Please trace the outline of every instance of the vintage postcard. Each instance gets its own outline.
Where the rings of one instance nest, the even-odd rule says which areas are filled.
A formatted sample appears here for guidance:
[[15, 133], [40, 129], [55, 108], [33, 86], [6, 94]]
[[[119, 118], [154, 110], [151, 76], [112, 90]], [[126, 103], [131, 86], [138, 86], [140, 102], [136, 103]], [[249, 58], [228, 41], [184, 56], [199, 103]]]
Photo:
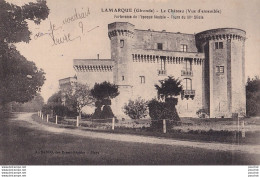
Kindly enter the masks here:
[[[227, 0], [194, 1], [190, 0], [144, 0], [140, 1], [98, 0], [0, 0], [0, 83], [0, 165], [3, 165], [2, 174], [8, 175], [11, 169], [22, 176], [26, 166], [17, 166], [18, 170], [8, 165], [260, 165], [260, 105], [259, 101], [260, 49], [259, 1]], [[251, 166], [247, 175], [257, 175], [258, 166]]]

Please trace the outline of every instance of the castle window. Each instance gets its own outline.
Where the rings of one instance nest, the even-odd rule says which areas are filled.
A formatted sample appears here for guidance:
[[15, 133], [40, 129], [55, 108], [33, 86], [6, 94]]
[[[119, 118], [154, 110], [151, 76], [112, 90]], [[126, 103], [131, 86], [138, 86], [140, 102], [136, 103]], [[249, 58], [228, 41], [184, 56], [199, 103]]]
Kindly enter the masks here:
[[161, 43], [157, 43], [157, 49], [159, 50], [163, 50], [163, 44]]
[[140, 78], [140, 83], [143, 84], [145, 83], [145, 76], [139, 76]]
[[223, 42], [215, 42], [215, 49], [223, 49]]
[[161, 57], [160, 64], [160, 70], [166, 70], [166, 58], [165, 57]]
[[192, 80], [189, 78], [185, 78], [184, 81], [184, 88], [183, 86], [184, 90], [192, 90]]
[[187, 45], [183, 44], [181, 44], [181, 51], [183, 52], [187, 52]]
[[122, 81], [126, 80], [125, 79], [123, 75], [122, 77]]
[[223, 49], [223, 42], [219, 42], [219, 49]]
[[124, 46], [124, 40], [120, 40], [120, 48], [123, 48]]
[[224, 73], [224, 66], [216, 66], [216, 72], [219, 73]]
[[184, 62], [185, 66], [184, 67], [186, 68], [183, 68], [187, 71], [192, 71], [192, 61], [189, 59], [185, 59], [185, 64]]

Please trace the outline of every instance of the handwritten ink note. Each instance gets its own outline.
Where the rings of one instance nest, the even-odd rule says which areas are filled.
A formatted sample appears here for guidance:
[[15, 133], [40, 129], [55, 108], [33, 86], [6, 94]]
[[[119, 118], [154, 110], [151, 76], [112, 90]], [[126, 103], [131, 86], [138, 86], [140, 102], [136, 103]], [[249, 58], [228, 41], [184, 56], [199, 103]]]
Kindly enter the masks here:
[[[84, 20], [90, 15], [90, 11], [88, 7], [85, 11], [83, 8], [80, 10], [74, 9], [74, 13], [71, 15], [65, 18], [58, 24], [59, 23], [54, 23], [50, 20], [49, 28], [48, 32], [39, 32], [34, 35], [35, 40], [41, 37], [46, 36], [48, 35], [51, 39], [52, 43], [52, 46], [54, 46], [74, 41], [75, 40], [81, 40], [82, 36], [86, 33], [91, 31], [99, 27], [99, 26], [94, 27], [89, 30], [84, 30], [86, 29], [85, 24], [86, 26], [86, 21], [84, 24]], [[69, 29], [65, 28], [69, 26], [72, 27], [73, 30], [67, 30]]]

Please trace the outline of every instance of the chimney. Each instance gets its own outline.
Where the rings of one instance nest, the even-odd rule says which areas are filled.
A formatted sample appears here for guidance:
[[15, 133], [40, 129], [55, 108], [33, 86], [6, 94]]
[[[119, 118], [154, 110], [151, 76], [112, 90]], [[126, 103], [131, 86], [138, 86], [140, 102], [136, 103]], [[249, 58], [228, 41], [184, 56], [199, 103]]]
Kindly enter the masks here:
[[99, 61], [99, 54], [97, 54], [97, 58]]

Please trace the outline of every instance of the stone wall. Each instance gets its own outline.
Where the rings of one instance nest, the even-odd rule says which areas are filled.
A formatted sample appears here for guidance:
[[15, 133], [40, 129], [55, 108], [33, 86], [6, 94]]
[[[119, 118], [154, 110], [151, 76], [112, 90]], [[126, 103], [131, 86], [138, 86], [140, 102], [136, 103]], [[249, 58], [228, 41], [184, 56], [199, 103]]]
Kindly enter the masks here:
[[[196, 112], [200, 109], [206, 109], [210, 113], [210, 117], [231, 117], [233, 113], [239, 113], [240, 116], [245, 113], [245, 79], [244, 62], [245, 58], [244, 49], [245, 31], [232, 28], [217, 29], [205, 31], [197, 34], [172, 33], [164, 31], [142, 30], [134, 29], [134, 25], [126, 22], [116, 22], [108, 25], [108, 35], [111, 41], [111, 54], [112, 60], [89, 61], [85, 60], [85, 64], [74, 65], [77, 75], [79, 81], [85, 83], [92, 85], [96, 82], [108, 81], [119, 86], [120, 95], [116, 99], [112, 100], [112, 108], [115, 114], [124, 116], [122, 108], [129, 99], [136, 99], [138, 96], [150, 101], [153, 98], [157, 98], [157, 92], [154, 85], [159, 84], [159, 80], [163, 80], [169, 76], [173, 76], [181, 80], [188, 79], [192, 81], [192, 92], [193, 96], [185, 98], [179, 96], [177, 110], [181, 117], [196, 117]], [[187, 75], [185, 61], [191, 61], [191, 72]], [[223, 48], [216, 49], [215, 42], [223, 42]], [[224, 72], [220, 73], [216, 67], [223, 66]], [[182, 45], [187, 45], [187, 51], [183, 51]], [[162, 58], [166, 66], [162, 69]], [[162, 48], [159, 47], [160, 43]]]
[[[163, 80], [169, 76], [173, 76], [179, 79], [183, 82], [186, 77], [192, 80], [192, 90], [195, 90], [195, 94], [194, 99], [188, 98], [190, 99], [182, 99], [180, 95], [178, 101], [177, 110], [181, 117], [192, 117], [196, 116], [196, 111], [202, 108], [202, 68], [203, 64], [196, 64], [192, 63], [192, 68], [193, 76], [182, 76], [181, 74], [184, 69], [185, 61], [184, 60], [179, 63], [170, 63], [166, 62], [166, 75], [158, 75], [158, 66], [159, 62], [152, 63], [150, 62], [134, 62], [133, 83], [134, 87], [133, 88], [133, 98], [141, 97], [147, 100], [150, 100], [157, 97], [157, 91], [154, 84], [159, 84], [159, 80]], [[141, 78], [143, 75], [145, 79], [145, 83], [141, 83]]]
[[77, 78], [78, 82], [85, 84], [88, 84], [90, 87], [91, 88], [93, 87], [95, 83], [100, 83], [106, 81], [113, 83], [113, 76], [114, 60], [108, 59], [75, 59], [73, 64], [75, 69], [77, 73]]
[[135, 40], [133, 48], [138, 49], [150, 49], [157, 50], [157, 43], [162, 43], [163, 45], [163, 50], [178, 51], [182, 51], [181, 48], [181, 44], [187, 45], [187, 52], [197, 52], [197, 50], [195, 40], [195, 36], [192, 34], [176, 33], [161, 31], [141, 30], [140, 30], [135, 29], [135, 36], [134, 38]]
[[[231, 28], [224, 28], [222, 29], [217, 29], [205, 31], [200, 33], [196, 34], [196, 44], [199, 50], [205, 52], [205, 64], [204, 75], [205, 83], [208, 82], [209, 88], [204, 87], [205, 93], [205, 103], [208, 103], [210, 117], [232, 117], [233, 114], [238, 114], [240, 117], [245, 115], [246, 102], [245, 95], [245, 88], [244, 55], [244, 51], [245, 31], [239, 29]], [[223, 43], [223, 48], [217, 48], [215, 44], [220, 42]], [[224, 70], [222, 73], [218, 72], [218, 66], [223, 66]]]

